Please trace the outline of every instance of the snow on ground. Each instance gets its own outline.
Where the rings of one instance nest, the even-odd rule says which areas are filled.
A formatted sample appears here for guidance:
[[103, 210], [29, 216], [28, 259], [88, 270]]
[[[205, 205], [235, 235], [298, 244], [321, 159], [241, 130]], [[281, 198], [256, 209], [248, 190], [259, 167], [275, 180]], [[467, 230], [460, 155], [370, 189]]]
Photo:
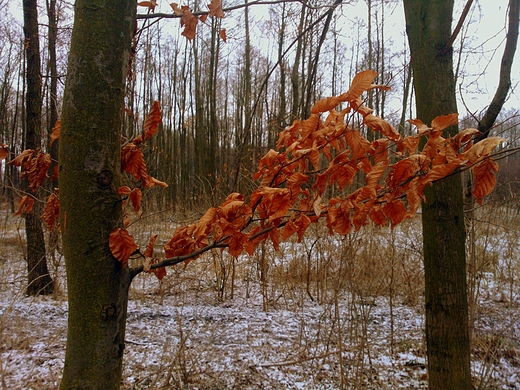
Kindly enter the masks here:
[[[425, 353], [423, 335], [423, 318], [420, 305], [413, 309], [402, 304], [394, 306], [392, 317], [387, 299], [379, 298], [368, 304], [352, 304], [346, 294], [339, 298], [337, 314], [335, 303], [319, 304], [307, 300], [303, 306], [290, 308], [283, 303], [273, 303], [267, 312], [263, 311], [259, 292], [252, 291], [247, 299], [243, 288], [238, 288], [234, 299], [219, 303], [212, 291], [196, 292], [192, 296], [158, 295], [141, 296], [130, 301], [126, 341], [123, 389], [189, 388], [196, 389], [339, 389], [343, 378], [346, 388], [391, 389], [426, 389]], [[67, 302], [41, 297], [16, 297], [13, 302], [4, 297], [0, 303], [2, 315], [1, 382], [4, 389], [56, 389], [63, 366], [66, 332]], [[478, 328], [497, 342], [477, 349], [473, 366], [475, 376], [489, 381], [487, 389], [520, 389], [519, 312], [500, 302], [489, 300], [485, 312], [479, 314]], [[391, 317], [393, 321], [393, 354], [390, 347], [391, 333]], [[489, 345], [494, 345], [495, 360], [491, 358]]]
[[[332, 239], [311, 240], [297, 246], [283, 244], [280, 253], [265, 252], [270, 265], [268, 281], [263, 285], [260, 273], [261, 257], [239, 261], [232, 299], [229, 280], [230, 258], [218, 253], [210, 253], [187, 266], [174, 268], [161, 283], [149, 274], [140, 275], [133, 283], [129, 303], [122, 389], [426, 389], [427, 383], [420, 257], [415, 237], [418, 227], [410, 226], [407, 232], [398, 231], [391, 237], [375, 236], [361, 245], [358, 236], [348, 242]], [[4, 252], [0, 258], [0, 388], [5, 389], [55, 389], [59, 383], [65, 355], [67, 303], [63, 290], [55, 297], [27, 297], [23, 295], [26, 269], [21, 255]], [[520, 389], [520, 308], [518, 278], [505, 278], [500, 269], [516, 271], [515, 256], [510, 256], [507, 264], [500, 259], [489, 272], [480, 272], [478, 279], [478, 304], [473, 312], [474, 319], [472, 369], [476, 387], [480, 389]], [[63, 264], [52, 264], [53, 273], [59, 275], [63, 287]], [[394, 293], [390, 301], [388, 286], [391, 268]], [[2, 239], [16, 240], [19, 234], [8, 238], [5, 232], [17, 230], [4, 228]], [[310, 279], [305, 276], [311, 259], [314, 269]], [[226, 269], [227, 284], [220, 291]]]

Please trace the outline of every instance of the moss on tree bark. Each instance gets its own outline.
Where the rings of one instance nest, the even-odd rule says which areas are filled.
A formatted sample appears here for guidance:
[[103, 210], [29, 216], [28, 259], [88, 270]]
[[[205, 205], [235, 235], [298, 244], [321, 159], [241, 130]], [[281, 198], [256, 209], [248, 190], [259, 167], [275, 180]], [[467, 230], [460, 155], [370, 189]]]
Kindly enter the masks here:
[[111, 255], [108, 244], [109, 233], [122, 223], [121, 199], [117, 193], [120, 182], [120, 148], [124, 89], [132, 37], [135, 24], [136, 2], [127, 0], [77, 0], [63, 106], [59, 158], [61, 225], [67, 276], [69, 311], [66, 357], [61, 389], [119, 389], [121, 378], [128, 293], [131, 277], [128, 269], [123, 269], [118, 261]]

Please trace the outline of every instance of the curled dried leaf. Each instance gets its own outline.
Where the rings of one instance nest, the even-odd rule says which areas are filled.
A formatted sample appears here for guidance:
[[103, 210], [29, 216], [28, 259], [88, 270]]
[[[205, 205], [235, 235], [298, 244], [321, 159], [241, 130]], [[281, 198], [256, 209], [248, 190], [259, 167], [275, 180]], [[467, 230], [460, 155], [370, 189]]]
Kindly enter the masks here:
[[55, 124], [52, 130], [50, 137], [51, 141], [51, 145], [57, 140], [59, 139], [60, 135], [61, 125], [61, 121], [58, 120]]
[[158, 101], [154, 101], [150, 110], [146, 117], [144, 124], [144, 135], [143, 140], [149, 139], [152, 136], [157, 132], [158, 127], [162, 122], [162, 118], [160, 104]]
[[135, 252], [138, 248], [133, 237], [129, 233], [126, 229], [116, 228], [109, 234], [109, 247], [112, 254], [117, 260], [121, 262], [123, 267], [126, 267], [131, 254]]
[[313, 105], [311, 112], [313, 114], [317, 114], [333, 110], [335, 107], [339, 105], [340, 101], [338, 97], [329, 97], [320, 100]]
[[219, 18], [223, 18], [226, 16], [225, 15], [222, 9], [222, 0], [211, 0], [211, 4], [208, 4], [209, 11], [209, 15]]
[[52, 193], [47, 200], [41, 219], [46, 222], [47, 228], [50, 232], [56, 224], [56, 222], [59, 218], [59, 200], [55, 193]]
[[353, 79], [350, 87], [348, 91], [339, 97], [341, 101], [345, 101], [352, 102], [358, 99], [360, 95], [371, 87], [372, 83], [377, 76], [377, 72], [370, 70], [366, 70], [357, 74]]
[[480, 159], [489, 156], [491, 153], [497, 146], [506, 141], [504, 138], [498, 137], [489, 137], [472, 146], [468, 151], [462, 154], [463, 157], [467, 159], [469, 164], [472, 164], [476, 162]]
[[156, 240], [158, 236], [158, 234], [153, 234], [150, 238], [148, 243], [144, 252], [144, 256], [147, 258], [149, 258], [153, 257], [154, 251], [154, 245]]
[[5, 143], [0, 143], [0, 161], [1, 161], [5, 159], [9, 156], [9, 149], [8, 145], [4, 144]]
[[31, 212], [34, 205], [34, 198], [28, 195], [25, 195], [20, 199], [19, 204], [18, 210], [14, 213], [15, 216], [20, 215], [23, 213], [27, 214]]
[[483, 198], [492, 192], [495, 187], [496, 183], [496, 175], [495, 175], [498, 171], [498, 164], [490, 158], [488, 158], [471, 167], [474, 175], [474, 188], [472, 192], [476, 199], [479, 205], [481, 204]]

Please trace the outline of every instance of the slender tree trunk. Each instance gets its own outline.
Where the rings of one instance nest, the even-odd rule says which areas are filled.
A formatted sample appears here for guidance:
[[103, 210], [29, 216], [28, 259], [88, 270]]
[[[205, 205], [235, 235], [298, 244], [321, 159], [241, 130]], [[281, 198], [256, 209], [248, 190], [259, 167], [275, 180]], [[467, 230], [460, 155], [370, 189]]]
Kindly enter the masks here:
[[[48, 30], [48, 75], [50, 78], [50, 88], [48, 96], [49, 109], [47, 128], [49, 134], [51, 134], [53, 128], [58, 120], [57, 88], [58, 78], [56, 48], [57, 36], [57, 23], [56, 0], [47, 0]], [[51, 178], [51, 191], [59, 187], [58, 178], [54, 174], [55, 169], [57, 169], [58, 151], [59, 139], [49, 145], [49, 151], [51, 158], [51, 164], [49, 168], [49, 175]], [[57, 225], [50, 232], [48, 243], [48, 251], [54, 264], [56, 264], [56, 251], [58, 247], [59, 235]], [[57, 280], [54, 279], [54, 288], [55, 294], [58, 290]]]
[[511, 73], [513, 61], [516, 51], [519, 33], [520, 5], [520, 0], [509, 0], [509, 10], [507, 38], [505, 47], [501, 62], [499, 77], [499, 83], [492, 101], [485, 114], [478, 124], [478, 130], [482, 132], [482, 137], [485, 138], [488, 134], [502, 108], [511, 87]]
[[[425, 192], [426, 199], [422, 207], [423, 235], [425, 278], [426, 330], [429, 388], [433, 390], [448, 389], [459, 390], [472, 389], [470, 366], [470, 350], [467, 295], [466, 286], [465, 229], [464, 223], [462, 187], [460, 175], [455, 175], [435, 184]], [[451, 47], [446, 47], [451, 35], [451, 23], [453, 12], [453, 0], [404, 0], [407, 33], [410, 46], [416, 96], [417, 117], [428, 124], [436, 116], [457, 112], [455, 84]], [[459, 131], [455, 126], [445, 130], [445, 136], [452, 136]]]
[[117, 192], [121, 178], [120, 147], [125, 79], [129, 62], [132, 35], [135, 25], [136, 3], [128, 0], [102, 0], [95, 2], [88, 0], [77, 0], [63, 104], [59, 157], [61, 226], [67, 274], [69, 311], [66, 355], [61, 389], [118, 389], [121, 381], [128, 293], [131, 278], [128, 268], [123, 268], [110, 252], [108, 242], [110, 232], [122, 223], [121, 199]]
[[[31, 149], [36, 150], [40, 149], [41, 137], [41, 108], [42, 104], [40, 62], [37, 5], [37, 0], [23, 0], [25, 49], [26, 53], [26, 120], [24, 149]], [[42, 225], [40, 217], [43, 208], [39, 201], [38, 191], [33, 195], [36, 199], [35, 206], [32, 212], [25, 215], [25, 223], [27, 242], [28, 284], [26, 291], [28, 295], [49, 294], [53, 292], [53, 284], [47, 268], [45, 244]], [[23, 183], [23, 190], [28, 192], [28, 182], [26, 178]]]

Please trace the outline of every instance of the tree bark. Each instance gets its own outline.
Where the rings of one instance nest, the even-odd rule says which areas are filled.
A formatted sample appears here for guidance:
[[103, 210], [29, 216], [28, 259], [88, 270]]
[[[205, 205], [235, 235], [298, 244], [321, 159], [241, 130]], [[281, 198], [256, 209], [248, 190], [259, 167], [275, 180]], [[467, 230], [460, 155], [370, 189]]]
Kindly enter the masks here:
[[[41, 111], [42, 103], [39, 43], [37, 0], [24, 0], [23, 5], [26, 60], [26, 120], [24, 149], [31, 149], [36, 150], [40, 149], [41, 137]], [[27, 244], [28, 284], [26, 291], [27, 295], [52, 294], [53, 286], [47, 267], [45, 243], [42, 225], [40, 218], [42, 208], [37, 191], [34, 195], [35, 205], [32, 212], [25, 215], [25, 224]], [[22, 187], [25, 192], [29, 191], [27, 177], [22, 181]]]
[[[425, 277], [426, 330], [429, 388], [433, 390], [442, 389], [472, 390], [470, 366], [470, 350], [467, 293], [466, 282], [465, 231], [463, 209], [462, 185], [460, 175], [455, 175], [437, 183], [425, 191], [426, 199], [422, 206], [423, 241]], [[451, 47], [446, 47], [451, 35], [451, 23], [453, 12], [453, 0], [404, 0], [407, 33], [411, 52], [416, 100], [417, 117], [427, 124], [436, 116], [457, 112], [455, 82], [453, 71], [453, 55]], [[445, 136], [452, 136], [459, 131], [455, 125], [445, 130]]]
[[61, 226], [67, 276], [69, 311], [66, 356], [61, 389], [119, 389], [121, 379], [128, 294], [131, 277], [128, 268], [123, 268], [111, 254], [108, 244], [109, 234], [116, 227], [121, 227], [122, 219], [121, 199], [117, 192], [121, 179], [120, 150], [124, 88], [129, 63], [132, 33], [135, 27], [136, 2], [127, 0], [77, 0], [63, 104], [59, 157]]
[[491, 128], [494, 124], [504, 104], [511, 87], [511, 74], [512, 66], [516, 51], [519, 33], [520, 5], [520, 0], [509, 0], [509, 8], [508, 29], [505, 47], [501, 62], [499, 81], [494, 97], [485, 114], [479, 122], [478, 129], [482, 134], [481, 138], [487, 137]]

